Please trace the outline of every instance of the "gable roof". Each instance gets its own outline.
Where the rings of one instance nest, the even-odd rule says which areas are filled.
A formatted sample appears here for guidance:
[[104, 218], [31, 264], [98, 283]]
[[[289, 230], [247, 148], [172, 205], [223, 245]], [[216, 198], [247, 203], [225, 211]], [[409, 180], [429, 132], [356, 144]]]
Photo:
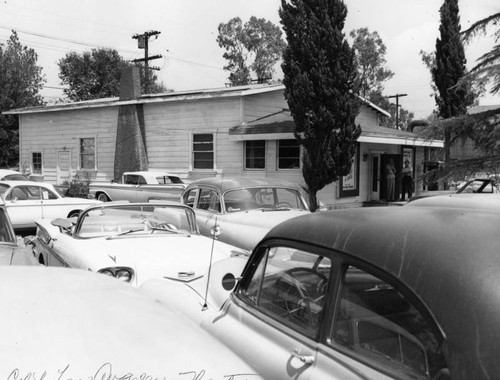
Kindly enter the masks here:
[[[145, 104], [167, 102], [234, 97], [242, 97], [262, 93], [277, 91], [284, 91], [285, 87], [283, 84], [251, 84], [251, 85], [206, 89], [179, 91], [157, 94], [149, 94], [143, 95], [136, 99], [128, 100], [121, 100], [117, 97], [56, 104], [25, 108], [14, 109], [3, 112], [3, 114], [17, 115], [65, 111], [81, 109], [88, 109], [117, 106], [139, 104]], [[367, 100], [360, 97], [361, 101], [378, 113], [390, 116], [388, 112], [381, 109]]]

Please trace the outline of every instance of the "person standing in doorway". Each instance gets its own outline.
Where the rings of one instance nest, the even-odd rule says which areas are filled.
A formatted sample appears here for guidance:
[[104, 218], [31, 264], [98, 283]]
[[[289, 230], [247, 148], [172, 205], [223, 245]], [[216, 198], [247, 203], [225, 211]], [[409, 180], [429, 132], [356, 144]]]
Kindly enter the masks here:
[[387, 201], [392, 203], [395, 199], [395, 182], [396, 170], [393, 159], [391, 158], [388, 162], [385, 168], [386, 180]]
[[402, 170], [402, 176], [403, 174], [402, 183], [402, 201], [405, 201], [405, 196], [408, 195], [408, 200], [410, 199], [412, 195], [413, 181], [412, 168], [411, 168], [409, 160], [405, 160], [403, 169]]

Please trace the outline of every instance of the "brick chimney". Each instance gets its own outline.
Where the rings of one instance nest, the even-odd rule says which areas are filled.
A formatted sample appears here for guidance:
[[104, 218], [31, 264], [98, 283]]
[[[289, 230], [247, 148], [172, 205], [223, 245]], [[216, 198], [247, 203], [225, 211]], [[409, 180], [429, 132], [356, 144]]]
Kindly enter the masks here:
[[[142, 104], [132, 104], [130, 105], [120, 105], [119, 109], [116, 140], [114, 168], [114, 180], [119, 181], [123, 173], [127, 171], [140, 171], [148, 169], [148, 163], [145, 142], [145, 130]], [[138, 67], [130, 67], [122, 70], [120, 84], [120, 101], [139, 99], [141, 95], [141, 87], [139, 71]]]

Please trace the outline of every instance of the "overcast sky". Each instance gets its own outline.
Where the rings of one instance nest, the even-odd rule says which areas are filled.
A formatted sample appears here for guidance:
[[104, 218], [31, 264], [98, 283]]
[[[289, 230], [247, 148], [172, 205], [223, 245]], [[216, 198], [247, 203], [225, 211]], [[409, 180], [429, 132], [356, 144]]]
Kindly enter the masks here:
[[[227, 81], [228, 73], [221, 68], [227, 63], [222, 57], [223, 51], [216, 42], [218, 24], [237, 16], [245, 22], [252, 16], [267, 19], [280, 26], [279, 12], [280, 0], [82, 0], [0, 0], [0, 43], [9, 38], [11, 29], [17, 30], [22, 43], [35, 49], [48, 81], [42, 95], [49, 97], [61, 97], [57, 61], [70, 51], [81, 52], [99, 47], [116, 48], [125, 59], [143, 58], [144, 51], [137, 48], [137, 41], [131, 36], [151, 30], [162, 32], [157, 39], [150, 39], [150, 55], [163, 55], [162, 59], [151, 61], [151, 65], [160, 67], [159, 76], [169, 89], [182, 90], [223, 87]], [[387, 47], [387, 65], [396, 75], [386, 83], [384, 95], [407, 94], [398, 101], [404, 108], [415, 113], [416, 118], [428, 116], [434, 108], [434, 101], [431, 95], [430, 74], [423, 64], [419, 54], [421, 50], [430, 52], [435, 50], [435, 41], [439, 34], [439, 9], [442, 4], [441, 0], [346, 0], [348, 14], [344, 31], [348, 35], [351, 30], [367, 26], [370, 32], [377, 31]], [[462, 28], [467, 28], [472, 22], [499, 11], [499, 0], [459, 0]], [[491, 47], [491, 41], [477, 39], [474, 44], [466, 48], [469, 69], [476, 59]], [[500, 103], [500, 97], [487, 96], [480, 103], [486, 105]]]

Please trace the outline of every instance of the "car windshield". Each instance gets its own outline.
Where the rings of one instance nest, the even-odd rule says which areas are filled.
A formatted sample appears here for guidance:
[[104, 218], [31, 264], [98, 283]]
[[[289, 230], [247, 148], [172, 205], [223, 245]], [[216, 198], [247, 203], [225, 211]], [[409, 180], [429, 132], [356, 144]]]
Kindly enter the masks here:
[[493, 181], [489, 180], [476, 179], [466, 182], [456, 193], [494, 193], [498, 192], [498, 189]]
[[111, 237], [111, 238], [131, 235], [135, 236], [144, 234], [156, 236], [166, 234], [181, 234], [186, 235], [197, 234], [196, 224], [194, 212], [187, 207], [182, 206], [154, 204], [136, 204], [104, 205], [98, 208], [92, 208], [81, 214], [77, 223], [75, 231], [75, 235], [82, 238], [101, 237]]
[[293, 189], [273, 187], [259, 187], [255, 188], [249, 188], [227, 191], [224, 195], [224, 204], [226, 212], [234, 212], [258, 209], [280, 210], [289, 209], [294, 209], [305, 210], [306, 208], [298, 191]]

